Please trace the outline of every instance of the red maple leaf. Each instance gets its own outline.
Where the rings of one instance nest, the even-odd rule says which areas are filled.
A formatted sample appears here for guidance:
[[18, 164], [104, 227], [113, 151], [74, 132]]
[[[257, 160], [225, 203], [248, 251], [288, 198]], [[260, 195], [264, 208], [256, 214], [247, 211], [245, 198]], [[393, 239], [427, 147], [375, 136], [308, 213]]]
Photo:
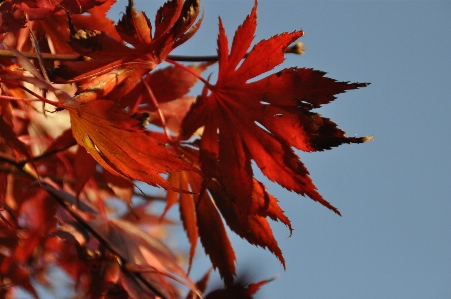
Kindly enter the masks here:
[[[166, 198], [167, 203], [165, 212], [178, 201], [180, 209], [180, 217], [191, 245], [189, 265], [191, 265], [197, 243], [198, 236], [207, 255], [209, 256], [214, 268], [218, 268], [219, 272], [227, 286], [233, 285], [233, 277], [236, 271], [234, 262], [236, 258], [219, 213], [220, 212], [231, 229], [240, 236], [252, 244], [267, 248], [285, 265], [282, 253], [272, 233], [267, 217], [283, 223], [292, 230], [290, 221], [283, 213], [276, 199], [265, 191], [264, 185], [253, 178], [252, 203], [250, 213], [243, 218], [239, 213], [239, 209], [234, 202], [229, 200], [222, 185], [214, 180], [204, 182], [200, 175], [192, 172], [171, 173], [168, 181], [183, 190], [192, 190], [194, 194], [183, 193], [179, 194], [169, 191]], [[179, 146], [180, 155], [182, 155], [191, 161], [198, 161], [198, 152], [190, 147]]]
[[[248, 81], [274, 68], [284, 61], [284, 50], [293, 42], [303, 35], [302, 31], [280, 34], [256, 44], [245, 59], [246, 52], [251, 44], [256, 28], [256, 15], [257, 1], [253, 10], [236, 32], [229, 55], [228, 42], [221, 20], [218, 40], [219, 72], [216, 85], [206, 86], [202, 95], [198, 99], [183, 122], [184, 136], [188, 139], [198, 128], [205, 126], [200, 145], [200, 162], [203, 170], [210, 178], [214, 178], [221, 183], [227, 196], [235, 205], [242, 217], [248, 217], [252, 206], [253, 178], [251, 160], [254, 160], [263, 173], [269, 178], [289, 190], [309, 197], [339, 214], [338, 210], [325, 200], [317, 191], [309, 176], [307, 169], [293, 150], [292, 146], [308, 152], [327, 149], [345, 143], [362, 143], [368, 138], [345, 137], [345, 132], [337, 128], [336, 124], [310, 110], [335, 99], [334, 95], [348, 90], [366, 86], [366, 83], [355, 83], [339, 82], [323, 76], [323, 72], [302, 68], [294, 68], [286, 69], [253, 82]], [[206, 88], [210, 89], [209, 95]]]
[[[218, 40], [219, 72], [216, 85], [207, 84], [182, 123], [182, 135], [187, 139], [200, 128], [204, 128], [199, 145], [200, 150], [198, 162], [205, 176], [202, 186], [207, 189], [213, 197], [217, 207], [232, 230], [252, 244], [267, 248], [285, 265], [282, 253], [271, 231], [267, 218], [281, 221], [291, 229], [290, 222], [278, 205], [276, 199], [266, 192], [265, 186], [253, 178], [252, 159], [269, 179], [289, 190], [309, 197], [339, 214], [338, 210], [322, 197], [317, 191], [306, 168], [294, 151], [292, 147], [305, 151], [321, 151], [345, 143], [361, 143], [367, 141], [368, 137], [346, 137], [345, 132], [339, 129], [336, 124], [311, 110], [334, 100], [334, 95], [348, 90], [366, 86], [366, 83], [356, 83], [338, 82], [324, 76], [324, 72], [302, 68], [289, 68], [268, 76], [262, 79], [249, 81], [283, 63], [285, 50], [290, 44], [303, 35], [302, 31], [280, 34], [256, 44], [248, 55], [247, 51], [252, 42], [256, 27], [256, 0], [253, 10], [236, 32], [229, 55], [227, 37], [220, 19]], [[219, 268], [221, 275], [227, 278], [234, 272], [212, 260], [213, 265]], [[199, 232], [201, 240], [203, 232]]]
[[186, 190], [193, 190], [196, 194], [187, 194], [181, 193], [177, 199], [178, 195], [174, 192], [169, 191], [167, 195], [167, 205], [166, 210], [178, 200], [180, 209], [180, 216], [191, 246], [189, 261], [189, 269], [195, 252], [198, 236], [202, 244], [214, 267], [219, 269], [219, 273], [227, 285], [232, 285], [235, 272], [235, 263], [236, 257], [226, 231], [222, 220], [217, 208], [213, 202], [210, 194], [201, 187], [202, 181], [202, 177], [194, 173], [183, 172], [171, 174], [169, 181], [181, 189]]

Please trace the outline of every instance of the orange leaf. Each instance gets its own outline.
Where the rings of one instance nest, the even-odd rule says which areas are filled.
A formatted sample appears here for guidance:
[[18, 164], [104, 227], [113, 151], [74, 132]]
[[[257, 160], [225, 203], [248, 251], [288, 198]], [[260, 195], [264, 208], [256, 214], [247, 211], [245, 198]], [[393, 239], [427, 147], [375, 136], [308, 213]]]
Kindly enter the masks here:
[[195, 170], [193, 166], [176, 156], [170, 148], [156, 141], [141, 127], [140, 123], [115, 106], [113, 102], [104, 100], [94, 100], [78, 106], [66, 106], [70, 113], [73, 133], [75, 138], [100, 165], [113, 174], [132, 180], [133, 179], [142, 181], [154, 186], [159, 186], [172, 190], [181, 191], [167, 183], [159, 174], [185, 170]]
[[134, 89], [136, 85], [146, 73], [148, 73], [156, 65], [143, 61], [138, 60], [132, 63], [122, 64], [118, 62], [103, 66], [95, 70], [96, 75], [85, 80], [83, 80], [76, 93], [75, 100], [80, 103], [101, 98], [103, 99], [116, 100], [128, 95], [129, 92]]

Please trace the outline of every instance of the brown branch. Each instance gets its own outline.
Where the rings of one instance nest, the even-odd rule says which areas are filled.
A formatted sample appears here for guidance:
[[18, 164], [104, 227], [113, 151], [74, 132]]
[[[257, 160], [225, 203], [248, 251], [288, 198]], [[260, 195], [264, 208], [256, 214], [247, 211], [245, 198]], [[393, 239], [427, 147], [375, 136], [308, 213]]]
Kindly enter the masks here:
[[[77, 54], [59, 54], [45, 53], [41, 53], [43, 59], [46, 60], [52, 60], [69, 61], [73, 61], [82, 60], [82, 56]], [[7, 50], [0, 50], [0, 57], [11, 58], [16, 58], [16, 57], [11, 51]], [[21, 52], [24, 56], [30, 59], [38, 59], [38, 57], [37, 53], [33, 52]]]
[[[195, 62], [218, 61], [218, 55], [204, 56], [196, 56], [174, 55], [170, 55], [166, 58], [176, 61], [191, 62]], [[83, 60], [83, 56], [78, 54], [59, 54], [45, 53], [41, 53], [42, 58], [45, 60], [73, 61], [79, 61]], [[285, 53], [288, 53], [302, 55], [304, 51], [303, 43], [299, 42], [286, 49]], [[11, 51], [7, 50], [0, 50], [0, 57], [11, 58], [17, 58]], [[21, 52], [24, 56], [30, 59], [39, 59], [37, 53], [33, 52]]]
[[[217, 55], [205, 56], [195, 56], [173, 55], [169, 55], [167, 58], [171, 60], [177, 61], [192, 62], [203, 62], [210, 61], [214, 62], [219, 60], [219, 58]], [[286, 49], [285, 53], [292, 54], [302, 55], [305, 51], [305, 49], [302, 42], [299, 42]], [[245, 58], [247, 57], [249, 53], [246, 53]]]

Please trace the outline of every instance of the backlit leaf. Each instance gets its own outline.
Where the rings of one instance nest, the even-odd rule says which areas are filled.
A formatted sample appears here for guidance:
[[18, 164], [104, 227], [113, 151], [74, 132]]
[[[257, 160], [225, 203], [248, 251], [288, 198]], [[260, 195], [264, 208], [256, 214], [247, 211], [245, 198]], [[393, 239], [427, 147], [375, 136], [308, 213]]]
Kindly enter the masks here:
[[194, 167], [174, 154], [170, 148], [158, 142], [148, 135], [139, 122], [132, 118], [115, 106], [113, 102], [104, 100], [97, 100], [88, 102], [77, 107], [70, 106], [66, 107], [70, 111], [73, 134], [75, 138], [100, 165], [113, 174], [126, 178], [139, 180], [154, 186], [160, 186], [168, 189], [179, 190], [169, 184], [160, 174], [184, 170], [190, 170], [195, 171]]

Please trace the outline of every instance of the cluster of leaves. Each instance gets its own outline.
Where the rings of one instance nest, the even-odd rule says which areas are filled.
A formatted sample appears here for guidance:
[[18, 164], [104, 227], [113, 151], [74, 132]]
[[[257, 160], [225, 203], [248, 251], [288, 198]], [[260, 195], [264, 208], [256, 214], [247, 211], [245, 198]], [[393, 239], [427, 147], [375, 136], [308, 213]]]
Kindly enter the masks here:
[[[57, 265], [73, 279], [76, 293], [89, 298], [172, 298], [181, 296], [176, 282], [190, 287], [188, 298], [202, 297], [209, 274], [197, 283], [191, 281], [188, 274], [199, 239], [214, 268], [218, 270], [226, 286], [207, 294], [205, 298], [250, 298], [266, 281], [247, 285], [235, 279], [235, 254], [226, 232], [224, 222], [237, 234], [252, 244], [268, 249], [286, 266], [282, 253], [272, 233], [268, 220], [281, 221], [291, 230], [291, 225], [277, 201], [253, 175], [252, 160], [269, 179], [289, 190], [307, 196], [339, 214], [338, 210], [319, 194], [294, 149], [305, 151], [321, 151], [346, 143], [363, 143], [369, 137], [348, 137], [330, 120], [312, 111], [334, 100], [336, 94], [368, 85], [364, 83], [337, 82], [316, 70], [292, 67], [257, 80], [250, 80], [281, 65], [290, 45], [303, 35], [302, 31], [281, 34], [259, 42], [249, 51], [255, 33], [257, 3], [236, 32], [230, 50], [223, 24], [219, 21], [217, 82], [213, 84], [200, 76], [213, 62], [199, 60], [199, 64], [181, 64], [169, 53], [193, 36], [201, 25], [199, 0], [174, 0], [166, 2], [156, 13], [154, 24], [130, 0], [122, 17], [116, 24], [105, 16], [115, 0], [5, 0], [0, 3], [1, 58], [0, 64], [0, 292], [2, 296], [13, 296], [18, 286], [37, 296], [34, 283], [49, 284], [46, 279], [51, 267]], [[178, 264], [180, 258], [162, 243], [166, 235], [164, 214], [177, 202], [190, 247], [187, 272]], [[136, 180], [165, 189], [164, 196], [136, 194]], [[167, 203], [163, 215], [152, 215], [152, 203], [163, 200]], [[204, 84], [202, 94], [195, 98], [187, 94], [200, 79]], [[115, 198], [126, 203], [125, 212], [118, 208]], [[164, 62], [170, 63], [170, 67], [157, 67]]]

